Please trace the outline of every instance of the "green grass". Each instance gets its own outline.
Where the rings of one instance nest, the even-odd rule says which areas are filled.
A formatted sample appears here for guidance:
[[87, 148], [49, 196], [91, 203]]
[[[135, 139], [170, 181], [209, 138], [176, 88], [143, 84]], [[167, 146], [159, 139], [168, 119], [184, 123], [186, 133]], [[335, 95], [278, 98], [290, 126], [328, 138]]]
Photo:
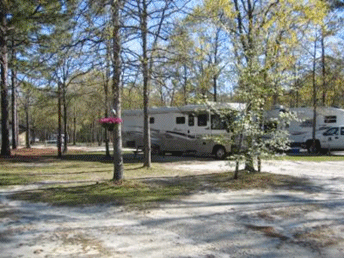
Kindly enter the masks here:
[[[48, 182], [91, 181], [95, 182], [111, 180], [113, 176], [113, 164], [111, 159], [106, 158], [103, 154], [99, 153], [81, 153], [70, 155], [66, 155], [62, 160], [52, 156], [30, 157], [14, 157], [6, 159], [0, 159], [0, 186], [17, 185]], [[175, 171], [168, 169], [164, 166], [157, 163], [150, 169], [143, 168], [141, 163], [137, 160], [133, 160], [132, 163], [124, 163], [125, 173], [125, 178], [130, 179], [134, 178], [179, 175]]]
[[265, 189], [281, 187], [286, 187], [291, 188], [297, 185], [306, 183], [288, 176], [274, 175], [266, 173], [255, 174], [242, 172], [239, 180], [232, 180], [233, 174], [229, 173], [219, 173], [197, 176], [191, 176], [164, 178], [151, 178], [148, 180], [139, 180], [133, 179], [129, 180], [125, 180], [118, 184], [109, 181], [87, 185], [82, 185], [70, 187], [60, 186], [30, 191], [21, 192], [13, 196], [13, 198], [35, 202], [46, 202], [55, 205], [65, 205], [69, 206], [88, 205], [107, 203], [111, 203], [139, 208], [156, 206], [158, 202], [173, 200], [194, 193], [201, 191], [212, 191], [215, 189], [226, 190], [255, 189]]
[[[55, 162], [46, 164], [17, 166], [19, 164], [1, 164], [0, 173], [0, 185], [18, 185], [51, 181], [81, 181], [85, 180], [94, 182], [108, 180], [112, 179], [113, 175], [113, 164], [109, 163], [91, 162], [84, 162], [67, 161], [63, 162]], [[175, 173], [171, 170], [166, 168], [160, 164], [156, 164], [150, 169], [143, 168], [141, 164], [124, 164], [125, 172], [125, 178], [129, 179], [134, 178], [146, 177], [165, 176], [172, 175]]]
[[[119, 184], [114, 184], [111, 180], [113, 176], [113, 165], [111, 160], [105, 158], [103, 154], [97, 153], [80, 153], [66, 156], [61, 160], [51, 156], [31, 157], [14, 157], [6, 159], [0, 159], [0, 187], [7, 187], [13, 185], [41, 184], [40, 189], [25, 191], [15, 194], [12, 198], [36, 202], [45, 202], [55, 205], [67, 205], [71, 206], [107, 203], [112, 203], [137, 207], [145, 207], [155, 205], [159, 202], [171, 200], [201, 191], [211, 191], [215, 189], [228, 190], [252, 189], [257, 188], [261, 189], [285, 187], [290, 188], [308, 183], [292, 177], [262, 173], [252, 174], [241, 172], [238, 180], [233, 180], [232, 172], [200, 175], [195, 176], [193, 171], [174, 170], [171, 162], [168, 166], [162, 162], [153, 164], [152, 168], [143, 168], [140, 162], [134, 159], [124, 164], [124, 180]], [[228, 169], [233, 170], [233, 166]]]
[[23, 184], [36, 183], [44, 181], [61, 181], [90, 180], [111, 179], [112, 169], [111, 164], [102, 164], [98, 162], [94, 162], [90, 164], [83, 162], [77, 162], [67, 161], [65, 162], [37, 163], [29, 164], [16, 163], [12, 164], [11, 163], [2, 163], [0, 169], [0, 185], [8, 185]]

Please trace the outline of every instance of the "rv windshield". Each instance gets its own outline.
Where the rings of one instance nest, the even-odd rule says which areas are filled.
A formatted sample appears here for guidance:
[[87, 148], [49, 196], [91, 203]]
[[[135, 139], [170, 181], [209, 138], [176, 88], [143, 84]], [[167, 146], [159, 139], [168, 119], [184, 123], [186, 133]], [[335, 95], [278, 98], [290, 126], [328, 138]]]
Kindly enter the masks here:
[[227, 128], [227, 122], [226, 124], [225, 118], [224, 118], [217, 114], [212, 114], [211, 117], [211, 129], [219, 130], [223, 130]]

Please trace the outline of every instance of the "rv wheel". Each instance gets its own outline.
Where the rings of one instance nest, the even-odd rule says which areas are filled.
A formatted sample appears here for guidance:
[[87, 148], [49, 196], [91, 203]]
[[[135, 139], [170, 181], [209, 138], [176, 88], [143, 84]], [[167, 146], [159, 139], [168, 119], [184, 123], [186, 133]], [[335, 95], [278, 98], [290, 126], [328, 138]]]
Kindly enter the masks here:
[[151, 153], [154, 155], [160, 155], [161, 154], [160, 147], [161, 146], [156, 145], [152, 145], [151, 149]]
[[308, 151], [308, 153], [317, 153], [321, 152], [321, 146], [319, 140], [317, 140], [315, 141], [315, 145], [314, 145], [312, 140], [308, 140], [306, 143], [306, 147]]
[[226, 151], [224, 147], [222, 146], [218, 146], [215, 150], [214, 152], [215, 156], [216, 159], [221, 160], [225, 158], [226, 156]]

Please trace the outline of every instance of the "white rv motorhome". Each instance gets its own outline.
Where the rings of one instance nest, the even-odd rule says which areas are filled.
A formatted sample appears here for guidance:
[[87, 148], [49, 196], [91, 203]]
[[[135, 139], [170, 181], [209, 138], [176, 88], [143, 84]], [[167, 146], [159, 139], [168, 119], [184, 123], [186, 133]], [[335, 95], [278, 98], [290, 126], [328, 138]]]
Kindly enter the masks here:
[[[277, 106], [272, 110], [267, 112], [267, 117], [272, 118], [272, 117], [277, 118], [280, 112], [290, 111], [295, 114], [298, 120], [291, 121], [287, 129], [290, 135], [291, 146], [299, 147], [305, 143], [305, 137], [306, 137], [312, 134], [313, 126], [313, 109], [308, 107], [296, 108], [292, 108], [286, 109], [281, 106]], [[344, 125], [344, 109], [342, 109], [331, 107], [317, 107], [316, 122], [316, 132], [319, 132], [334, 126], [339, 126]]]
[[[188, 105], [180, 107], [172, 107], [150, 108], [148, 112], [150, 125], [152, 150], [163, 154], [168, 153], [180, 154], [185, 153], [210, 154], [214, 154], [217, 159], [223, 159], [227, 154], [231, 152], [231, 146], [224, 144], [219, 144], [209, 136], [219, 135], [223, 134], [229, 136], [230, 134], [226, 131], [226, 127], [220, 116], [210, 111], [213, 110], [236, 110], [240, 112], [244, 107], [244, 104], [238, 103], [216, 103], [210, 106], [204, 105]], [[123, 125], [122, 123], [123, 146], [138, 149], [143, 149], [143, 110], [124, 110], [122, 113]]]

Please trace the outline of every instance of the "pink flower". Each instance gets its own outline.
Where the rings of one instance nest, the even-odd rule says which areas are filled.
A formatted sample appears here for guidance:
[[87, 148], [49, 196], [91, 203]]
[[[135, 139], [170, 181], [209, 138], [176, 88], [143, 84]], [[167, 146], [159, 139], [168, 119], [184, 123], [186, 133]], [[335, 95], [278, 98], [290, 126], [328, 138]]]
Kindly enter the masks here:
[[121, 118], [115, 117], [111, 117], [109, 118], [103, 118], [97, 121], [103, 126], [101, 127], [103, 127], [107, 129], [109, 131], [113, 131], [114, 128], [123, 121]]
[[111, 117], [109, 118], [103, 118], [99, 120], [99, 123], [104, 124], [120, 124], [123, 120], [121, 118], [115, 117]]

